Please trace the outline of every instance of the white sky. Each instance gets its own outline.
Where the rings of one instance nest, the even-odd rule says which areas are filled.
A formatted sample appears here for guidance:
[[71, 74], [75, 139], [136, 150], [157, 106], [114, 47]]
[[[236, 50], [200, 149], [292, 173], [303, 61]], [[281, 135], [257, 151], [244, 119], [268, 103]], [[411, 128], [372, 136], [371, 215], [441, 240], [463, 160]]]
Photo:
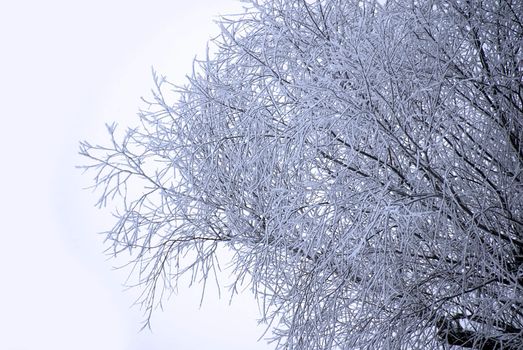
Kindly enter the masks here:
[[103, 140], [105, 122], [118, 121], [124, 126], [136, 124], [140, 96], [147, 96], [152, 85], [151, 66], [178, 83], [190, 69], [194, 54], [203, 52], [209, 34], [218, 32], [213, 19], [216, 14], [242, 11], [240, 4], [232, 0], [151, 0], [147, 1], [99, 0], [81, 1], [65, 0], [0, 2], [0, 71], [1, 135], [0, 142], [2, 195], [0, 205], [1, 230], [0, 275], [0, 350], [58, 350], [67, 349], [154, 350], [159, 349], [202, 350], [271, 349], [264, 341], [255, 342], [265, 329], [257, 326], [257, 307], [249, 294], [238, 298], [229, 307], [227, 297], [220, 300], [211, 293], [199, 310], [199, 290], [180, 289], [180, 294], [172, 299], [164, 312], [158, 311], [153, 318], [153, 332], [138, 332], [143, 315], [137, 307], [131, 308], [134, 293], [123, 291], [124, 274], [111, 270], [111, 264], [102, 253], [101, 237], [95, 234], [111, 226], [108, 213], [94, 208], [95, 194], [80, 189], [89, 183], [74, 166], [82, 162], [77, 153], [79, 140]]

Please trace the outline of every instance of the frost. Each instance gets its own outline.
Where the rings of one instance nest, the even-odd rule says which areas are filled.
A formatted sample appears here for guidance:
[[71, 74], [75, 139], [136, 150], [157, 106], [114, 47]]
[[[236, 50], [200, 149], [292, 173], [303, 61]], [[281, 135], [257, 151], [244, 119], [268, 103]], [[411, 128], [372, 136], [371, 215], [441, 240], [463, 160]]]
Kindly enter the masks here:
[[[523, 1], [432, 1], [259, 1], [252, 1], [246, 14], [221, 21], [222, 35], [214, 40], [216, 54], [196, 64], [186, 87], [171, 86], [166, 79], [155, 75], [155, 93], [142, 112], [139, 126], [118, 137], [115, 125], [108, 127], [112, 139], [108, 147], [82, 143], [81, 153], [91, 161], [84, 167], [95, 172], [94, 183], [101, 193], [100, 206], [114, 200], [119, 206], [116, 224], [106, 235], [113, 254], [131, 251], [132, 276], [144, 293], [140, 300], [148, 315], [176, 287], [179, 276], [188, 275], [194, 281], [213, 281], [219, 268], [217, 251], [223, 246], [232, 251], [231, 270], [236, 277], [231, 293], [248, 284], [260, 302], [263, 322], [274, 323], [273, 339], [278, 349], [446, 349], [452, 346], [480, 349], [519, 349], [523, 348], [523, 108], [520, 54], [523, 37]], [[175, 91], [177, 99], [167, 102], [166, 93]]]

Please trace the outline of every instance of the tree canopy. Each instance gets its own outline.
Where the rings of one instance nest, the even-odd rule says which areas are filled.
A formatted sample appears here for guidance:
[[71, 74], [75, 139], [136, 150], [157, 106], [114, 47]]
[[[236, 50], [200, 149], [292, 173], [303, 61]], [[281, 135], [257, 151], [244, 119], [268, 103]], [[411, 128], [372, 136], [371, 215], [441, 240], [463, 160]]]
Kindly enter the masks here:
[[95, 172], [94, 184], [101, 191], [100, 206], [113, 199], [117, 220], [106, 236], [115, 254], [128, 250], [143, 294], [141, 301], [149, 314], [185, 273], [195, 280], [212, 280], [218, 265], [220, 245], [233, 252], [230, 263], [237, 285], [249, 284], [263, 308], [262, 320], [274, 323], [273, 338], [278, 349], [437, 349], [460, 348], [512, 350], [523, 348], [523, 2], [518, 0], [361, 0], [250, 0], [243, 14], [221, 19], [222, 34], [213, 40], [210, 56], [197, 62], [185, 86], [176, 86], [156, 74], [154, 94], [141, 111], [139, 125], [119, 136], [115, 126], [109, 126], [111, 138], [108, 147], [82, 142], [81, 153], [89, 160], [85, 167]]

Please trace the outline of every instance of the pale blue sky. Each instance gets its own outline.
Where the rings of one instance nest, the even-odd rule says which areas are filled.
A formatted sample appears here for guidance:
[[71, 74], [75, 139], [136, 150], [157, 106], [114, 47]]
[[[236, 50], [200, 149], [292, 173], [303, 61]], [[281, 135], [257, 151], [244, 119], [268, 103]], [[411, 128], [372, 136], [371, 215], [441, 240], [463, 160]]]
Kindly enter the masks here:
[[11, 350], [109, 349], [114, 350], [202, 350], [271, 349], [264, 342], [256, 343], [264, 328], [256, 325], [257, 307], [249, 295], [241, 296], [229, 307], [227, 297], [220, 300], [211, 293], [199, 310], [199, 290], [182, 289], [168, 304], [166, 311], [155, 313], [153, 334], [146, 332], [138, 333], [142, 314], [138, 308], [130, 308], [134, 293], [122, 291], [123, 273], [111, 271], [111, 264], [102, 254], [101, 238], [94, 234], [108, 228], [111, 223], [108, 213], [94, 208], [95, 195], [79, 189], [88, 183], [73, 166], [82, 160], [77, 156], [79, 139], [104, 140], [104, 122], [118, 121], [126, 126], [135, 124], [140, 95], [147, 96], [151, 86], [151, 66], [178, 83], [189, 70], [195, 53], [202, 53], [210, 33], [216, 33], [217, 28], [212, 21], [217, 14], [242, 11], [240, 4], [232, 0], [69, 1], [30, 1], [0, 2], [0, 91], [2, 136], [0, 140], [1, 163], [0, 180], [3, 185], [0, 216], [2, 220], [0, 266], [1, 281], [0, 298], [0, 349]]

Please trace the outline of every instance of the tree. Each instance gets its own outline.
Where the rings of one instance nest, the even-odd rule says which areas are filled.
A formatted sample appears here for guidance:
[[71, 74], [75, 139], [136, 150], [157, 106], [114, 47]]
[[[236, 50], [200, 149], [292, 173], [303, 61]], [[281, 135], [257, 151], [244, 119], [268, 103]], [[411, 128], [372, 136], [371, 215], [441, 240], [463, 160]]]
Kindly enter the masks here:
[[109, 147], [81, 143], [81, 153], [91, 161], [84, 168], [96, 170], [95, 186], [101, 189], [100, 206], [112, 197], [120, 204], [116, 224], [106, 235], [116, 255], [129, 249], [143, 293], [141, 301], [149, 316], [166, 291], [172, 291], [179, 277], [187, 273], [194, 280], [210, 280], [218, 267], [218, 250], [221, 245], [233, 252], [232, 265], [237, 285], [248, 283], [263, 306], [262, 319], [276, 324], [273, 334], [279, 349], [447, 349], [451, 347], [481, 349], [522, 349], [523, 341], [523, 2], [516, 0], [390, 0], [385, 2], [342, 0], [250, 0], [243, 15], [221, 20], [222, 34], [213, 41], [215, 53], [198, 62], [185, 87], [178, 87], [156, 74], [153, 98], [140, 113], [140, 125], [119, 136], [114, 125], [109, 127], [112, 142]]

